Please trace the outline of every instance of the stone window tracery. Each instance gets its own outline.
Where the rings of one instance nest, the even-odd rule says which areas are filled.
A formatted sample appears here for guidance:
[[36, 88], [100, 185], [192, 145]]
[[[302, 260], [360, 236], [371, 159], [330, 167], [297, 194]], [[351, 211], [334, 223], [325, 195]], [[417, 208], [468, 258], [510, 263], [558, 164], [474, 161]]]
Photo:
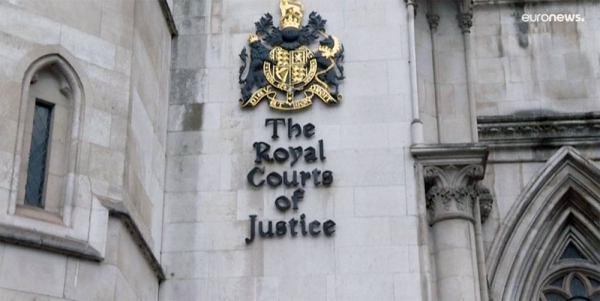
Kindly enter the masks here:
[[579, 271], [576, 270], [562, 274], [551, 279], [545, 286], [540, 297], [540, 301], [600, 301], [600, 281], [598, 280], [600, 277]]
[[600, 274], [596, 272], [590, 271], [589, 266], [598, 266], [593, 262], [572, 242], [568, 242], [554, 266], [561, 271], [549, 276], [542, 288], [539, 299], [541, 301], [600, 301]]
[[557, 151], [536, 174], [513, 205], [502, 228], [491, 247], [487, 259], [489, 263], [490, 287], [495, 300], [503, 301], [522, 300], [549, 301], [600, 301], [600, 250], [600, 230], [597, 225], [600, 218], [600, 171], [592, 161], [584, 156], [575, 148], [566, 146]]

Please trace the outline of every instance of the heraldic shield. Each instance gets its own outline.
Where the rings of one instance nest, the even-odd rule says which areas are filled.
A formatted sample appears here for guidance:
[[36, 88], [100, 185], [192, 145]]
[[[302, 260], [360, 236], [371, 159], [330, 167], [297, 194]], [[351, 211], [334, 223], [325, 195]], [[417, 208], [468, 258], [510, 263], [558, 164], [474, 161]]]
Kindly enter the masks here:
[[[280, 0], [281, 17], [280, 22], [281, 28], [274, 27], [271, 14], [266, 14], [256, 24], [256, 34], [251, 34], [248, 40], [249, 44], [249, 54], [245, 47], [240, 54], [243, 64], [240, 68], [239, 82], [242, 86], [240, 103], [242, 107], [254, 107], [263, 99], [268, 99], [270, 108], [282, 110], [295, 110], [305, 108], [311, 105], [314, 98], [317, 97], [327, 104], [337, 104], [342, 100], [342, 96], [339, 92], [339, 81], [344, 79], [342, 63], [344, 49], [337, 37], [325, 34], [325, 21], [315, 12], [311, 13], [308, 25], [300, 27], [304, 8], [300, 1], [288, 0]], [[316, 51], [309, 49], [310, 45], [319, 43]]]

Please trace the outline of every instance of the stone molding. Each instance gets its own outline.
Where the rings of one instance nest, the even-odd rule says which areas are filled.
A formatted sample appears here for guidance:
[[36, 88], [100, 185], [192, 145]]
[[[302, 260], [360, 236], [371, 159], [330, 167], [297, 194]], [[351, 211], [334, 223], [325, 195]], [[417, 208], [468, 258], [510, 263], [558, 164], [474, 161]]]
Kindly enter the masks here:
[[[69, 237], [63, 237], [55, 235], [49, 235], [40, 231], [27, 229], [22, 227], [17, 227], [0, 223], [0, 241], [3, 242], [34, 248], [78, 258], [92, 261], [101, 262], [105, 259], [105, 254], [104, 250], [99, 250], [86, 241], [76, 239]], [[136, 244], [141, 250], [146, 260], [160, 282], [166, 279], [164, 271], [154, 253], [130, 214], [124, 207], [122, 203], [112, 201], [102, 198], [97, 198], [100, 202], [107, 210], [110, 216], [120, 219], [132, 236]]]
[[174, 37], [178, 35], [178, 31], [172, 13], [171, 9], [168, 4], [167, 0], [158, 0], [164, 17], [167, 24], [167, 26], [170, 32], [172, 37]]
[[2, 242], [40, 249], [70, 256], [78, 258], [96, 261], [102, 261], [104, 258], [104, 250], [98, 250], [85, 241], [78, 240], [67, 237], [63, 237], [54, 235], [50, 235], [42, 232], [21, 227], [17, 227], [10, 225], [0, 224], [0, 241]]
[[436, 32], [437, 31], [440, 19], [440, 16], [435, 14], [427, 14], [426, 17], [429, 25], [432, 32]]
[[582, 113], [541, 116], [518, 116], [514, 115], [498, 116], [482, 116], [478, 117], [478, 128], [479, 138], [481, 142], [485, 142], [496, 147], [501, 146], [552, 145], [556, 144], [561, 145], [565, 144], [574, 145], [579, 144], [600, 143], [597, 138], [600, 134], [600, 112], [595, 112], [591, 113]]
[[404, 0], [405, 3], [407, 7], [410, 5], [412, 5], [414, 8], [415, 15], [417, 14], [418, 6], [418, 4], [416, 0]]
[[151, 268], [160, 282], [166, 280], [166, 276], [162, 267], [159, 261], [155, 255], [148, 242], [137, 225], [134, 219], [122, 202], [116, 201], [106, 198], [99, 197], [101, 204], [108, 209], [110, 216], [120, 219], [132, 236], [136, 244], [140, 249]]
[[428, 210], [430, 226], [445, 219], [465, 219], [475, 223], [473, 208], [477, 197], [484, 196], [485, 202], [480, 203], [482, 215], [488, 216], [491, 209], [491, 194], [479, 183], [484, 177], [488, 152], [487, 147], [477, 144], [441, 144], [439, 145], [428, 145], [412, 146], [411, 152], [423, 167], [422, 179], [425, 184], [426, 207]]
[[[493, 5], [514, 4], [518, 1], [512, 0], [473, 0], [473, 6]], [[522, 3], [539, 3], [558, 2], [565, 2], [565, 0], [520, 0], [517, 2]], [[575, 0], [570, 0], [573, 1]]]
[[582, 237], [589, 241], [591, 246], [597, 246], [600, 241], [600, 235], [597, 230], [597, 222], [600, 211], [598, 203], [600, 196], [600, 169], [591, 161], [573, 147], [565, 146], [555, 153], [533, 177], [532, 181], [522, 191], [498, 229], [486, 259], [490, 285], [495, 300], [501, 301], [518, 300], [534, 300], [546, 276], [553, 273], [548, 267], [555, 261], [557, 247], [571, 237], [578, 238], [577, 232], [586, 233]]

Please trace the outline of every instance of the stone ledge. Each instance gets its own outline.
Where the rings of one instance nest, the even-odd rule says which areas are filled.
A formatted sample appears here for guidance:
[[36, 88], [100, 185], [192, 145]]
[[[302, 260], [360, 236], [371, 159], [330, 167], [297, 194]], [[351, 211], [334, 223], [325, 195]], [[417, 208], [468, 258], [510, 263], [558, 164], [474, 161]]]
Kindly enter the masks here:
[[513, 4], [518, 3], [538, 3], [559, 2], [565, 2], [569, 1], [573, 2], [577, 0], [521, 0], [517, 1], [513, 0], [473, 0], [473, 3], [475, 6], [490, 5]]
[[[60, 237], [43, 233], [33, 230], [11, 225], [0, 224], [0, 241], [43, 250], [83, 259], [101, 262], [105, 259], [103, 252], [92, 247], [88, 242], [66, 237]], [[103, 206], [108, 208], [110, 216], [120, 219], [131, 234], [136, 243], [140, 248], [152, 270], [160, 281], [167, 279], [162, 268], [162, 267], [130, 215], [122, 205], [105, 200], [100, 199]]]
[[473, 143], [460, 143], [458, 144], [424, 144], [411, 146], [411, 154], [424, 165], [441, 165], [464, 164], [480, 164], [485, 166], [488, 154], [488, 148], [485, 144]]
[[92, 247], [86, 242], [74, 239], [64, 238], [49, 235], [27, 229], [14, 226], [4, 225], [0, 225], [0, 241], [44, 250], [84, 259], [96, 261], [101, 261], [104, 259], [102, 253]]
[[554, 114], [543, 116], [520, 116], [516, 115], [494, 116], [482, 116], [478, 117], [478, 129], [480, 141], [490, 145], [491, 148], [504, 147], [538, 146], [541, 145], [579, 145], [600, 144], [600, 112], [592, 112], [588, 113]]
[[147, 242], [142, 233], [129, 213], [129, 212], [121, 202], [114, 202], [109, 199], [99, 198], [103, 206], [109, 210], [109, 215], [113, 217], [118, 218], [123, 222], [143, 254], [148, 263], [160, 282], [167, 280], [163, 269], [159, 261], [154, 254], [150, 246]]

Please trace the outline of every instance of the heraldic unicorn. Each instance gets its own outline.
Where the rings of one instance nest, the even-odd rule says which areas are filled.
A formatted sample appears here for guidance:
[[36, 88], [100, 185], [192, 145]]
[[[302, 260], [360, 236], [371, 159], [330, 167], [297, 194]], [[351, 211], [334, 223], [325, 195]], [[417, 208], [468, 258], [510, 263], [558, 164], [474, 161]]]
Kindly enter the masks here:
[[[325, 33], [326, 20], [322, 19], [320, 15], [315, 12], [310, 13], [308, 25], [301, 27], [304, 8], [299, 0], [280, 0], [281, 17], [279, 29], [273, 25], [273, 17], [268, 13], [255, 23], [256, 29], [256, 34], [251, 34], [248, 39], [250, 54], [245, 47], [240, 54], [243, 64], [240, 68], [239, 82], [242, 86], [241, 91], [242, 97], [240, 101], [242, 107], [255, 106], [266, 97], [271, 108], [282, 110], [296, 110], [310, 106], [315, 96], [327, 104], [337, 104], [342, 100], [342, 96], [339, 92], [339, 81], [344, 79], [342, 63], [344, 58], [344, 49], [338, 38]], [[318, 48], [314, 52], [308, 47], [318, 44]], [[301, 93], [302, 97], [296, 97]]]

